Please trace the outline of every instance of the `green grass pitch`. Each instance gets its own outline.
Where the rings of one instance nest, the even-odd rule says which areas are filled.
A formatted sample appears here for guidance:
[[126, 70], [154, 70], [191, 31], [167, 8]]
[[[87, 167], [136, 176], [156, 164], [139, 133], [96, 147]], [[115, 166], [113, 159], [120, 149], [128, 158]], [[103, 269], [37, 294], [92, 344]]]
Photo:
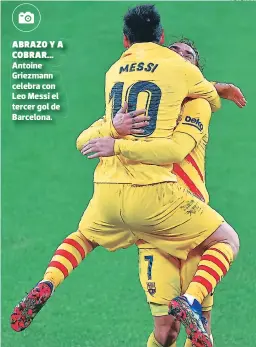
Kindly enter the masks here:
[[[40, 10], [43, 19], [39, 27], [31, 33], [23, 33], [16, 30], [11, 21], [11, 15], [18, 2], [2, 2], [2, 244], [2, 347], [145, 347], [147, 338], [152, 329], [152, 320], [137, 276], [137, 252], [135, 247], [111, 254], [102, 249], [95, 250], [57, 291], [29, 329], [19, 335], [10, 329], [9, 316], [14, 306], [33, 285], [41, 278], [54, 250], [66, 235], [76, 230], [78, 221], [92, 194], [92, 175], [96, 163], [85, 159], [75, 150], [75, 139], [79, 132], [104, 114], [104, 74], [109, 67], [122, 53], [122, 17], [127, 8], [136, 2], [57, 2], [34, 2]], [[255, 129], [256, 124], [255, 103], [255, 59], [256, 55], [255, 34], [255, 2], [221, 2], [157, 2], [162, 18], [168, 43], [181, 35], [194, 39], [205, 62], [204, 72], [209, 80], [233, 82], [242, 89], [248, 100], [247, 107], [243, 111], [228, 102], [223, 102], [223, 109], [213, 116], [210, 132], [210, 141], [207, 157], [207, 183], [211, 197], [211, 203], [239, 232], [241, 240], [241, 252], [230, 273], [217, 290], [213, 318], [213, 330], [216, 347], [256, 347], [255, 288], [255, 250], [256, 234], [255, 201], [256, 192]], [[13, 40], [62, 40], [66, 46], [65, 50], [57, 54], [55, 60], [46, 64], [48, 72], [54, 71], [58, 77], [58, 84], [62, 94], [62, 111], [54, 116], [55, 122], [24, 122], [16, 123], [11, 120], [11, 44]], [[177, 346], [182, 347], [182, 337]]]

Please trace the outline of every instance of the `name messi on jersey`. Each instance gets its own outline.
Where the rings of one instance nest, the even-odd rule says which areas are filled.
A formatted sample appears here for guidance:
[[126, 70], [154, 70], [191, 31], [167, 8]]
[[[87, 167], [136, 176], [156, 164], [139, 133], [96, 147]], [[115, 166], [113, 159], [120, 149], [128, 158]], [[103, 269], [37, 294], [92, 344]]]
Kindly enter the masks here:
[[203, 125], [200, 121], [199, 118], [193, 118], [189, 116], [186, 116], [184, 121], [183, 124], [193, 126], [195, 127], [202, 132], [203, 130]]
[[140, 62], [138, 63], [127, 64], [125, 65], [120, 67], [119, 74], [120, 74], [124, 72], [129, 72], [142, 71], [151, 72], [151, 73], [155, 72], [159, 64], [155, 64], [151, 62], [149, 63]]

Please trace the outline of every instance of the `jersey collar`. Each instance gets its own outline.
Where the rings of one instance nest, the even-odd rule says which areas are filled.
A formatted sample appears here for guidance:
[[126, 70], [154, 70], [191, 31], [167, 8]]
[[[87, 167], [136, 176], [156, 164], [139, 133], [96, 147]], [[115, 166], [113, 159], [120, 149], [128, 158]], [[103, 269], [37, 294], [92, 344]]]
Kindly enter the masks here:
[[153, 50], [159, 48], [159, 46], [163, 47], [162, 46], [156, 43], [150, 42], [147, 42], [143, 43], [136, 43], [134, 44], [124, 52], [121, 56], [121, 58], [125, 57], [132, 54], [140, 52], [145, 51]]

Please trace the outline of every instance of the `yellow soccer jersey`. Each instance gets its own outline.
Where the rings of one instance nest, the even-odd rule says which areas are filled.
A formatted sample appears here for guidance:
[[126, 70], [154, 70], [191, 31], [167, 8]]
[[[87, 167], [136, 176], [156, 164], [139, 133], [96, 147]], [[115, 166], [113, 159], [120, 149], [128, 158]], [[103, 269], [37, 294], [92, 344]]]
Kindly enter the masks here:
[[[116, 140], [115, 151], [132, 160], [138, 161], [150, 164], [161, 165], [165, 165], [168, 163], [174, 163], [172, 172], [179, 177], [192, 193], [205, 202], [209, 201], [208, 193], [205, 184], [205, 154], [208, 141], [208, 134], [209, 124], [211, 117], [211, 110], [208, 102], [202, 99], [194, 99], [186, 102], [183, 106], [181, 115], [178, 119], [178, 123], [174, 131], [172, 139], [154, 139], [146, 141]], [[175, 145], [182, 148], [183, 152], [183, 157], [178, 159], [171, 148], [175, 148]], [[187, 134], [195, 141], [192, 141], [193, 151]], [[178, 135], [183, 132], [183, 137]]]
[[[132, 45], [110, 69], [106, 75], [105, 91], [106, 105], [106, 120], [110, 122], [120, 108], [123, 102], [127, 100], [129, 112], [141, 108], [146, 108], [151, 123], [145, 128], [144, 139], [164, 139], [172, 136], [183, 101], [187, 96], [200, 97], [208, 99], [214, 111], [220, 107], [220, 100], [215, 89], [210, 82], [206, 81], [199, 70], [176, 53], [165, 47], [152, 43], [141, 43]], [[101, 158], [100, 162], [95, 171], [94, 179], [95, 183], [126, 183], [144, 185], [161, 182], [176, 181], [176, 176], [171, 174], [172, 164], [166, 165], [150, 165], [131, 160], [121, 154], [108, 158]], [[125, 138], [135, 140], [139, 137], [131, 136]]]

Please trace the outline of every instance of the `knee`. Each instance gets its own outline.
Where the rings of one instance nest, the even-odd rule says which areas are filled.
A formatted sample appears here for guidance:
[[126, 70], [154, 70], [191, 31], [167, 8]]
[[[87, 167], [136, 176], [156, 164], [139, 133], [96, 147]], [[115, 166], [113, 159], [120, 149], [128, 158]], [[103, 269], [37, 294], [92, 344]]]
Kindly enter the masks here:
[[223, 228], [224, 241], [228, 243], [232, 249], [234, 255], [234, 259], [237, 256], [240, 248], [240, 242], [239, 237], [235, 230], [227, 223], [223, 223], [223, 225], [219, 228]]
[[240, 245], [240, 243], [238, 235], [234, 229], [227, 223], [225, 222], [206, 240], [202, 243], [199, 247], [203, 252], [213, 246], [217, 243], [225, 243], [230, 245], [234, 258], [236, 257], [239, 251]]
[[236, 257], [238, 255], [240, 248], [240, 240], [238, 235], [234, 230], [234, 235], [235, 233], [231, 246], [232, 248], [234, 253], [234, 257]]
[[77, 231], [72, 234], [71, 234], [74, 238], [78, 238], [84, 245], [87, 250], [88, 253], [92, 252], [95, 248], [99, 246], [98, 244], [86, 238], [80, 230], [77, 230]]

